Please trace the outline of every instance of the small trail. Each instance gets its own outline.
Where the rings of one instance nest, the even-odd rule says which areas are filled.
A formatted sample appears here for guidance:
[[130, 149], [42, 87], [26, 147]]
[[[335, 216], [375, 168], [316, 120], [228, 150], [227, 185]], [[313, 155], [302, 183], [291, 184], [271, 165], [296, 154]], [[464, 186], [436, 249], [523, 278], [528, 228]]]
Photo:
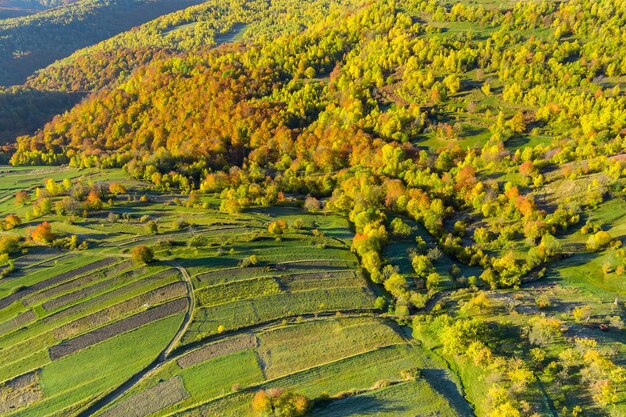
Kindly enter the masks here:
[[187, 270], [178, 264], [174, 264], [173, 266], [180, 271], [185, 281], [187, 287], [188, 309], [186, 313], [182, 324], [175, 336], [163, 352], [161, 353], [162, 361], [165, 361], [176, 347], [183, 336], [187, 331], [193, 320], [196, 305], [195, 304], [195, 295], [193, 285]]
[[149, 376], [167, 362], [172, 353], [177, 346], [180, 340], [187, 331], [192, 321], [195, 310], [195, 294], [191, 278], [185, 268], [178, 264], [171, 265], [180, 271], [187, 287], [188, 308], [182, 323], [178, 330], [165, 348], [160, 353], [155, 360], [129, 378], [129, 379], [109, 393], [92, 404], [84, 410], [77, 414], [78, 417], [85, 417], [90, 416], [96, 413], [106, 406], [122, 396], [145, 378]]

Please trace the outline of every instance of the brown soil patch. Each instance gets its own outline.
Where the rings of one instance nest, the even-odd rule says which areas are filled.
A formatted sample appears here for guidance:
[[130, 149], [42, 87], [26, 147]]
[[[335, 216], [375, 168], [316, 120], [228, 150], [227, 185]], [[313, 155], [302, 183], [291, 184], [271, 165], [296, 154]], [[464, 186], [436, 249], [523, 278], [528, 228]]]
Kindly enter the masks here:
[[146, 307], [150, 307], [169, 300], [180, 297], [186, 294], [186, 285], [182, 282], [176, 282], [148, 292], [118, 304], [109, 307], [74, 321], [55, 329], [53, 332], [58, 341], [69, 338], [93, 328], [101, 326], [112, 321], [117, 320], [136, 312], [140, 309]]
[[180, 273], [175, 269], [168, 269], [159, 272], [156, 274], [145, 277], [138, 281], [135, 281], [129, 284], [98, 296], [81, 303], [65, 309], [43, 319], [46, 323], [53, 321], [60, 320], [66, 317], [88, 310], [105, 302], [109, 299], [114, 299], [128, 293], [130, 293], [147, 285], [147, 281], [157, 281], [169, 275], [176, 275]]
[[109, 288], [124, 284], [126, 282], [144, 274], [148, 270], [144, 267], [124, 273], [91, 286], [80, 288], [75, 291], [68, 293], [44, 303], [42, 306], [46, 311], [51, 311], [59, 309], [72, 303], [77, 301], [102, 292]]
[[43, 397], [43, 392], [38, 382], [39, 379], [37, 371], [19, 376], [0, 385], [0, 415], [11, 412], [29, 405], [37, 401]]
[[31, 310], [27, 310], [29, 311], [24, 312], [13, 318], [0, 324], [0, 334], [4, 334], [8, 332], [23, 326], [32, 321], [36, 320], [36, 314]]
[[115, 265], [106, 267], [97, 271], [88, 274], [81, 277], [61, 284], [47, 289], [31, 296], [24, 300], [24, 304], [31, 305], [39, 301], [47, 299], [59, 294], [70, 291], [73, 289], [83, 287], [93, 282], [114, 276], [128, 269], [132, 266], [132, 261], [125, 261]]
[[61, 283], [65, 281], [99, 268], [106, 266], [116, 261], [116, 258], [105, 258], [105, 259], [92, 263], [39, 282], [0, 300], [0, 309], [3, 309], [19, 299], [51, 286]]
[[172, 405], [189, 397], [189, 393], [186, 390], [180, 377], [176, 376], [158, 384], [138, 394], [132, 396], [100, 414], [100, 417], [143, 417]]
[[254, 334], [246, 334], [213, 343], [191, 352], [178, 359], [177, 364], [182, 368], [186, 368], [206, 361], [216, 357], [256, 347], [257, 341]]
[[59, 344], [49, 348], [50, 359], [55, 360], [71, 354], [103, 341], [132, 330], [144, 325], [175, 314], [188, 308], [188, 301], [185, 297], [158, 306], [97, 329], [72, 339], [64, 341]]

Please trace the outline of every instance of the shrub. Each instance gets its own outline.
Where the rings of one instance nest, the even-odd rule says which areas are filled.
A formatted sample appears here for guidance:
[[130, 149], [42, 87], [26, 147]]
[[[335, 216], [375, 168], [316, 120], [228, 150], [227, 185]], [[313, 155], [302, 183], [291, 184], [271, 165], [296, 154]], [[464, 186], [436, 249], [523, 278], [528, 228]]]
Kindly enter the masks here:
[[429, 274], [426, 278], [426, 286], [429, 291], [434, 291], [438, 289], [442, 281], [442, 276], [435, 272]]
[[552, 304], [550, 299], [546, 294], [542, 294], [536, 298], [536, 304], [539, 309], [545, 309], [551, 307]]
[[411, 260], [412, 265], [414, 270], [418, 276], [423, 277], [427, 276], [428, 274], [433, 268], [432, 264], [428, 256], [422, 255], [415, 255]]
[[611, 235], [605, 231], [598, 231], [593, 235], [588, 238], [586, 245], [589, 250], [596, 251], [608, 246], [612, 239]]
[[561, 321], [555, 318], [551, 317], [536, 316], [531, 318], [528, 323], [529, 324], [526, 329], [526, 333], [529, 341], [532, 345], [541, 346], [548, 346], [553, 340], [561, 335]]
[[309, 399], [303, 395], [281, 390], [282, 389], [273, 388], [268, 390], [261, 390], [256, 393], [252, 400], [252, 408], [255, 414], [260, 417], [272, 416], [281, 417], [298, 417], [306, 415], [310, 408], [311, 404]]
[[321, 206], [321, 203], [316, 198], [312, 197], [307, 197], [305, 200], [304, 205], [304, 209], [310, 212], [314, 212], [320, 210]]
[[181, 218], [180, 218], [176, 220], [174, 224], [175, 229], [180, 230], [184, 229], [190, 226], [190, 225], [185, 219]]
[[19, 251], [20, 247], [19, 243], [20, 239], [18, 236], [5, 235], [0, 237], [0, 255], [5, 254], [10, 254]]
[[393, 235], [399, 238], [405, 238], [409, 236], [412, 232], [412, 228], [401, 219], [397, 217], [391, 223], [391, 231]]
[[126, 194], [127, 191], [125, 187], [121, 184], [116, 182], [113, 182], [109, 184], [109, 192], [112, 194], [117, 195], [122, 194]]
[[438, 248], [436, 247], [428, 250], [426, 255], [428, 259], [432, 262], [436, 261], [442, 257], [443, 255], [442, 251]]
[[239, 213], [241, 212], [243, 208], [236, 199], [225, 199], [221, 201], [220, 207], [220, 211], [230, 214], [234, 214]]
[[378, 310], [383, 310], [386, 308], [387, 304], [387, 302], [385, 298], [381, 296], [380, 296], [378, 297], [377, 297], [374, 303], [374, 307]]
[[140, 245], [133, 248], [131, 252], [132, 259], [137, 263], [151, 263], [154, 259], [154, 254], [151, 248], [144, 245]]
[[255, 265], [258, 263], [258, 259], [257, 255], [250, 255], [242, 260], [241, 263], [241, 267], [244, 268]]
[[62, 249], [73, 250], [84, 250], [88, 248], [88, 243], [85, 241], [79, 243], [77, 235], [71, 235], [73, 236], [56, 239], [52, 242], [52, 246], [57, 247]]
[[24, 205], [30, 202], [31, 198], [27, 192], [22, 190], [23, 191], [20, 191], [16, 192], [15, 196], [16, 204], [20, 205]]
[[153, 220], [149, 220], [145, 227], [147, 235], [148, 234], [157, 234], [158, 232], [158, 227], [157, 223]]
[[304, 224], [304, 220], [301, 218], [297, 218], [293, 220], [292, 224], [292, 228], [297, 231], [301, 230], [303, 228]]
[[55, 239], [55, 235], [52, 233], [52, 229], [50, 224], [47, 221], [42, 223], [35, 227], [35, 228], [31, 233], [31, 238], [36, 242], [44, 244], [49, 244]]
[[207, 246], [209, 242], [207, 237], [202, 235], [195, 235], [190, 238], [187, 243], [189, 247], [202, 247]]
[[397, 305], [395, 309], [395, 314], [398, 318], [399, 319], [406, 319], [410, 314], [409, 308], [405, 305]]
[[21, 224], [21, 219], [16, 215], [14, 214], [10, 214], [5, 217], [3, 227], [6, 231], [7, 230], [13, 229]]
[[398, 298], [403, 295], [407, 291], [408, 287], [408, 283], [406, 279], [403, 275], [397, 273], [393, 273], [384, 283], [385, 289], [395, 297]]
[[406, 370], [402, 370], [400, 374], [402, 378], [403, 379], [407, 381], [413, 381], [421, 377], [421, 370], [418, 368], [411, 368]]
[[572, 314], [573, 317], [575, 321], [579, 323], [590, 319], [592, 312], [592, 308], [589, 306], [578, 306], [573, 309]]
[[458, 320], [444, 327], [440, 337], [443, 344], [443, 352], [449, 354], [460, 354], [465, 352], [470, 344], [475, 341], [483, 340], [487, 329], [484, 323], [473, 319], [471, 320]]
[[283, 220], [278, 220], [270, 223], [269, 222], [268, 228], [268, 232], [275, 235], [284, 234], [287, 229], [287, 223]]

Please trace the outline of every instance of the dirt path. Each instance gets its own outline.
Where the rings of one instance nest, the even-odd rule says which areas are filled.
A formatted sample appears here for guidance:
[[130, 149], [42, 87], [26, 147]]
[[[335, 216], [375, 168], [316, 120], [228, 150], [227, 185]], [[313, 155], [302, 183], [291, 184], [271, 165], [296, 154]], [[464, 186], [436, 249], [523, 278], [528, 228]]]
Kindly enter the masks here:
[[173, 266], [180, 271], [185, 281], [187, 288], [187, 297], [189, 301], [189, 307], [186, 313], [182, 324], [178, 331], [170, 343], [161, 354], [162, 360], [165, 361], [176, 347], [183, 336], [187, 331], [193, 319], [195, 308], [195, 294], [191, 278], [185, 268], [178, 264], [174, 264]]

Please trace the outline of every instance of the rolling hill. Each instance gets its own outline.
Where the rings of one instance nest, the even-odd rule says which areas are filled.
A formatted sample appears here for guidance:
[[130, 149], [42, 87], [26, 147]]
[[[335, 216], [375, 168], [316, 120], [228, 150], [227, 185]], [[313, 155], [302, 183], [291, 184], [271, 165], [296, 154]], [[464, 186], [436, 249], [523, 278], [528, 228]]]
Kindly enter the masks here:
[[[626, 2], [613, 0], [513, 1], [209, 0], [111, 34], [68, 53], [28, 77], [25, 84], [0, 91], [0, 123], [9, 134], [27, 133], [0, 150], [8, 164], [0, 167], [0, 414], [12, 416], [100, 416], [339, 417], [392, 416], [509, 417], [566, 416], [617, 417], [626, 414], [626, 248]], [[88, 7], [81, 2], [26, 17], [54, 23], [57, 12]], [[55, 23], [68, 32], [80, 26]]]
[[0, 85], [9, 86], [22, 83], [36, 70], [44, 67], [58, 59], [68, 56], [76, 50], [96, 43], [166, 13], [193, 5], [194, 1], [136, 0], [112, 0], [108, 1], [82, 0], [64, 6], [40, 12], [32, 15], [0, 20]]

